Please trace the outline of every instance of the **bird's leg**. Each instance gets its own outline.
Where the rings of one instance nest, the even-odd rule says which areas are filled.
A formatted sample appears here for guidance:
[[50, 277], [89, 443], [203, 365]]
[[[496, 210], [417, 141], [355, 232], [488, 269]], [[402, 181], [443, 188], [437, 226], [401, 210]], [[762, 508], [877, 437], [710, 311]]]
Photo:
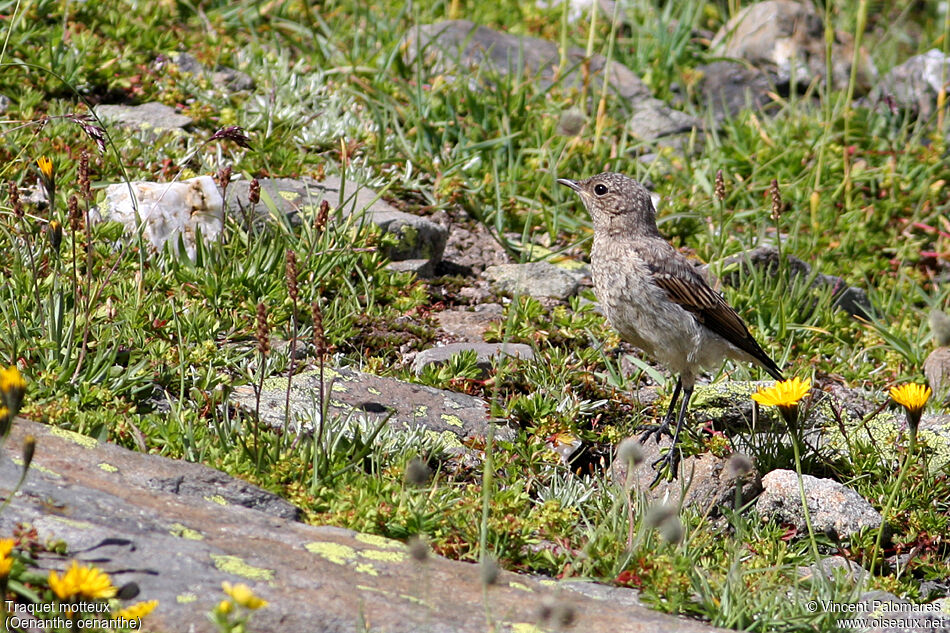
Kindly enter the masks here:
[[676, 478], [677, 468], [681, 454], [677, 445], [679, 436], [683, 426], [687, 409], [693, 390], [693, 386], [689, 385], [683, 389], [684, 393], [680, 406], [675, 429], [672, 436], [672, 442], [670, 447], [665, 455], [652, 464], [657, 473], [655, 478], [651, 484], [652, 488], [660, 479], [666, 470], [671, 480]]
[[679, 397], [682, 387], [682, 380], [678, 377], [671, 399], [669, 408], [660, 425], [646, 425], [642, 426], [637, 430], [644, 430], [644, 432], [640, 437], [640, 442], [642, 443], [649, 439], [651, 436], [655, 436], [657, 442], [659, 442], [660, 436], [665, 433], [672, 436], [670, 432], [670, 425], [673, 419], [676, 403]]

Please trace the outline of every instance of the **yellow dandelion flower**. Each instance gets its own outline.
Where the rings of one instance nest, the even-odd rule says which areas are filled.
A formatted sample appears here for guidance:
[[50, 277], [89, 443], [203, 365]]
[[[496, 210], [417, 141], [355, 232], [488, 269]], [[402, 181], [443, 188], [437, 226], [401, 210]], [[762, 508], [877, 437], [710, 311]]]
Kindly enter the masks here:
[[890, 388], [890, 396], [896, 403], [907, 409], [909, 413], [915, 413], [918, 417], [932, 393], [931, 387], [914, 383], [909, 383]]
[[221, 615], [225, 615], [231, 612], [233, 608], [233, 603], [229, 600], [222, 600], [215, 606], [215, 612]]
[[7, 368], [0, 368], [0, 393], [2, 393], [3, 399], [3, 403], [8, 410], [7, 417], [12, 417], [19, 409], [25, 390], [26, 385], [25, 381], [18, 370], [14, 365]]
[[78, 597], [86, 599], [113, 598], [117, 591], [108, 575], [94, 566], [80, 566], [78, 562], [73, 560], [70, 566], [61, 577], [55, 570], [49, 573], [48, 584], [60, 600], [65, 600]]
[[121, 619], [132, 620], [142, 618], [151, 613], [159, 604], [158, 600], [151, 600], [137, 603], [126, 607], [118, 611], [113, 615], [113, 619]]
[[0, 579], [4, 579], [8, 577], [12, 568], [13, 563], [13, 559], [8, 556], [6, 557], [0, 557]]
[[233, 599], [235, 603], [248, 609], [255, 610], [267, 606], [268, 602], [256, 596], [248, 585], [241, 583], [234, 585], [226, 581], [222, 583], [223, 591]]
[[761, 389], [750, 397], [755, 401], [764, 406], [793, 407], [797, 405], [799, 401], [809, 393], [811, 384], [809, 379], [802, 380], [797, 377], [788, 380], [776, 382], [772, 387]]
[[48, 156], [42, 156], [37, 159], [37, 165], [42, 175], [48, 181], [53, 179], [53, 162]]
[[7, 538], [5, 539], [0, 539], [0, 558], [8, 557], [12, 551], [15, 544], [15, 540], [11, 538]]

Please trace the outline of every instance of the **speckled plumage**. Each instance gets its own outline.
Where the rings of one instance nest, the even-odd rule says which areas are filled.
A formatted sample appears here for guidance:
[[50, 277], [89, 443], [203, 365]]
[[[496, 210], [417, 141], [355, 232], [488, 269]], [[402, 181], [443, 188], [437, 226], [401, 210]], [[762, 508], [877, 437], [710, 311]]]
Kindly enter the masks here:
[[[673, 437], [675, 444], [696, 379], [703, 369], [712, 369], [728, 358], [755, 363], [779, 380], [783, 379], [780, 370], [753, 338], [741, 318], [709, 285], [701, 273], [658, 233], [653, 205], [648, 191], [636, 181], [622, 174], [606, 172], [581, 181], [557, 180], [579, 194], [592, 218], [594, 230], [591, 265], [595, 290], [608, 320], [624, 340], [642, 349], [678, 376], [670, 408], [661, 426], [649, 433], [668, 432], [677, 398], [681, 389], [685, 392]], [[675, 466], [675, 458], [670, 457], [669, 463]], [[672, 448], [668, 456], [676, 454]]]

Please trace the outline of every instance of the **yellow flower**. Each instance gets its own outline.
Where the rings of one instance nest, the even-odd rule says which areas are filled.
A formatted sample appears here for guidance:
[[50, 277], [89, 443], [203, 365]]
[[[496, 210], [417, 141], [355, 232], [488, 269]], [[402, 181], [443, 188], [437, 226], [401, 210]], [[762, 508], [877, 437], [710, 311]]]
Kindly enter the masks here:
[[226, 581], [222, 583], [223, 591], [234, 600], [236, 604], [252, 610], [258, 609], [267, 606], [268, 602], [256, 596], [253, 592], [250, 587], [243, 583], [233, 585]]
[[19, 409], [25, 391], [26, 383], [15, 366], [11, 366], [5, 369], [0, 367], [0, 393], [2, 393], [4, 404], [9, 410], [6, 416], [13, 417]]
[[9, 556], [12, 551], [15, 544], [15, 540], [11, 538], [5, 539], [0, 539], [0, 558]]
[[53, 174], [53, 162], [48, 156], [42, 156], [37, 159], [37, 165], [41, 173], [47, 181], [52, 180]]
[[216, 605], [215, 610], [218, 614], [225, 615], [231, 612], [233, 607], [233, 603], [229, 600], [222, 600]]
[[914, 383], [910, 383], [895, 387], [890, 388], [890, 396], [896, 403], [904, 407], [910, 413], [916, 414], [918, 417], [932, 393], [930, 387]]
[[10, 556], [5, 556], [0, 558], [0, 579], [4, 579], [9, 575], [12, 568], [13, 560]]
[[803, 398], [807, 395], [811, 388], [811, 384], [809, 379], [802, 381], [797, 376], [789, 380], [776, 382], [774, 386], [761, 389], [750, 397], [755, 401], [764, 406], [793, 407]]
[[117, 590], [112, 584], [109, 576], [94, 566], [80, 566], [78, 562], [74, 560], [61, 578], [55, 570], [49, 573], [48, 584], [61, 601], [77, 597], [88, 599], [109, 598], [114, 597]]
[[151, 613], [159, 604], [158, 600], [151, 600], [137, 603], [124, 608], [116, 612], [112, 617], [114, 619], [121, 619], [132, 620], [142, 618]]

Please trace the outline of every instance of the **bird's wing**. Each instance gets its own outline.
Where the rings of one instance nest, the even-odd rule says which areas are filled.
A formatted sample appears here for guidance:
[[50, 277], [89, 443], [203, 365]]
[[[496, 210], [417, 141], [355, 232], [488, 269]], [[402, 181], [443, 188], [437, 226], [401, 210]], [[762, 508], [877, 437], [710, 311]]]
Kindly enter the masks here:
[[733, 345], [747, 353], [757, 360], [770, 375], [779, 380], [783, 379], [780, 370], [750, 334], [745, 323], [732, 307], [727, 304], [720, 294], [714, 291], [699, 272], [683, 257], [677, 251], [674, 256], [646, 258], [647, 266], [651, 273], [653, 282], [667, 292], [671, 300], [694, 315], [701, 324]]

